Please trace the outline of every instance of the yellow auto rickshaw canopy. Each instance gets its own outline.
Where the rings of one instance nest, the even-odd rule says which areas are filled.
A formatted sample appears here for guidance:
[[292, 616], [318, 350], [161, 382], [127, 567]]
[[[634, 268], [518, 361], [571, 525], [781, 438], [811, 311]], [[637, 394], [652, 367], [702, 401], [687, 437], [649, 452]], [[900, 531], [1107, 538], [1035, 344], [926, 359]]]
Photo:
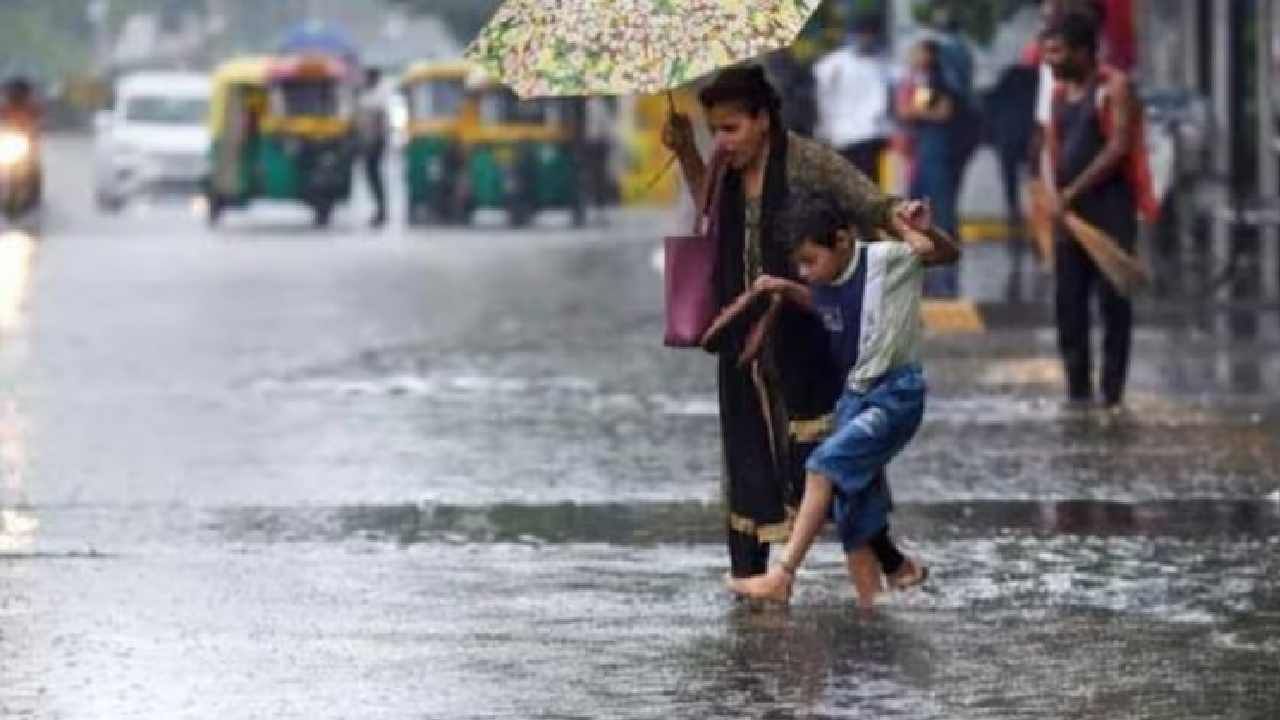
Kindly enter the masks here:
[[215, 138], [221, 136], [226, 120], [226, 109], [229, 95], [234, 87], [266, 88], [268, 82], [271, 65], [274, 59], [269, 56], [249, 56], [226, 61], [214, 71], [212, 78], [212, 93], [208, 122], [211, 134]]
[[422, 83], [441, 80], [456, 81], [463, 81], [474, 72], [475, 68], [473, 64], [460, 60], [449, 60], [445, 61], [421, 61], [411, 64], [401, 76], [401, 86], [409, 86]]
[[271, 68], [276, 59], [271, 56], [249, 56], [233, 59], [225, 62], [216, 68], [212, 78], [215, 88], [223, 87], [231, 85], [266, 85]]

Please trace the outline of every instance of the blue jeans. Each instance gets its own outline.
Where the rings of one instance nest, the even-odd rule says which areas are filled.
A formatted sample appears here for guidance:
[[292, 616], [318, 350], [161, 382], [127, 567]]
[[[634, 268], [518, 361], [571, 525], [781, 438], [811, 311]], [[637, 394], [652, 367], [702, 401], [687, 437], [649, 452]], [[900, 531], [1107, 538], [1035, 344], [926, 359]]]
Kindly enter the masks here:
[[877, 473], [902, 451], [916, 433], [922, 421], [925, 407], [926, 384], [922, 368], [914, 363], [886, 373], [869, 392], [863, 393], [846, 390], [835, 408], [835, 431], [810, 456], [805, 468], [810, 472], [822, 475], [832, 482], [834, 499], [831, 512], [845, 551], [850, 552], [862, 546], [886, 526], [891, 505], [889, 489], [885, 481], [877, 479]]
[[[920, 123], [917, 132], [917, 167], [908, 193], [913, 199], [928, 199], [932, 204], [934, 224], [959, 241], [959, 180], [956, 163], [952, 156], [952, 145], [955, 134], [948, 128], [936, 123]], [[924, 292], [927, 297], [955, 298], [959, 295], [959, 264], [928, 268], [924, 283]]]

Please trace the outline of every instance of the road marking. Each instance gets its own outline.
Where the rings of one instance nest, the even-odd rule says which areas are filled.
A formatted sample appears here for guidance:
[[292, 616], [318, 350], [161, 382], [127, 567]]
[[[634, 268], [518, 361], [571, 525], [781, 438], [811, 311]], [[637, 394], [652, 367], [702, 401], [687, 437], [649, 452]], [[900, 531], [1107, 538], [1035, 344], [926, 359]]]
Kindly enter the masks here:
[[973, 301], [965, 300], [926, 300], [922, 306], [922, 315], [925, 328], [931, 332], [942, 334], [982, 333], [986, 331], [986, 325], [980, 310]]

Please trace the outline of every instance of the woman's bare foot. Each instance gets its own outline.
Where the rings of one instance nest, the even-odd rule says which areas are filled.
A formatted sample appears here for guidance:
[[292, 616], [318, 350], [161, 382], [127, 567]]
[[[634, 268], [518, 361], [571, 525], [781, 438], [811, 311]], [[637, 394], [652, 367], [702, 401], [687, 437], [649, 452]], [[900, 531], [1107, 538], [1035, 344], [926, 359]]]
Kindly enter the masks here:
[[789, 602], [794, 575], [781, 565], [773, 565], [765, 574], [744, 578], [728, 578], [727, 583], [730, 590], [738, 595], [749, 598], [781, 603]]
[[890, 587], [896, 591], [902, 591], [921, 586], [927, 579], [929, 574], [928, 567], [921, 564], [915, 559], [907, 558], [901, 568], [888, 579]]

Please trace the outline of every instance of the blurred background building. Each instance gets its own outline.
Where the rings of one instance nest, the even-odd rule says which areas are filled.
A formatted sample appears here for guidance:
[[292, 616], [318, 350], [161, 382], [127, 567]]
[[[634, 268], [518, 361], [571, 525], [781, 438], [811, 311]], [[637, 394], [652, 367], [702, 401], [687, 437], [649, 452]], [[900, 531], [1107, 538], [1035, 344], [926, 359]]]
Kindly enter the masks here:
[[[1280, 295], [1280, 262], [1275, 228], [1280, 222], [1280, 165], [1277, 158], [1277, 65], [1280, 61], [1280, 24], [1274, 0], [1106, 0], [1105, 4], [1133, 15], [1137, 30], [1135, 77], [1139, 82], [1159, 146], [1154, 157], [1167, 186], [1170, 208], [1156, 248], [1159, 254], [1199, 242], [1206, 257], [1181, 262], [1209, 263], [1216, 278], [1260, 266], [1258, 284], [1272, 296]], [[0, 4], [0, 75], [22, 74], [38, 80], [52, 127], [88, 127], [92, 112], [107, 102], [111, 80], [126, 71], [151, 68], [208, 69], [230, 56], [271, 51], [289, 29], [311, 21], [342, 29], [362, 51], [361, 62], [395, 73], [414, 61], [457, 57], [500, 0], [122, 0], [6, 0]], [[783, 76], [794, 126], [805, 131], [812, 126], [810, 69], [814, 61], [844, 41], [855, 18], [873, 15], [881, 20], [890, 57], [899, 63], [936, 11], [943, 8], [973, 54], [973, 92], [986, 98], [1034, 37], [1040, 24], [1039, 0], [827, 0], [797, 45], [769, 61], [775, 72]], [[988, 147], [977, 152], [966, 173], [960, 202], [971, 235], [1000, 234], [1004, 214], [995, 153]], [[631, 163], [649, 173], [662, 165], [649, 156], [662, 152], [652, 139], [662, 108], [625, 99], [619, 118], [648, 134], [628, 151], [645, 156]], [[622, 186], [624, 199], [642, 197], [646, 186], [639, 172]], [[670, 180], [654, 185], [657, 199], [673, 198]]]

